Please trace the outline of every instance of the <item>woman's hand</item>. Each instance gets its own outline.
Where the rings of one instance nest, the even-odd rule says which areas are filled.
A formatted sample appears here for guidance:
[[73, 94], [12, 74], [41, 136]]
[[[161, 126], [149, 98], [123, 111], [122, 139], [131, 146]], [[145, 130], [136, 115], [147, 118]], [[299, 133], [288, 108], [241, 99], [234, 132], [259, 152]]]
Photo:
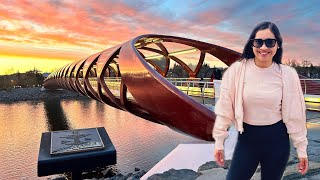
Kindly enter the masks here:
[[307, 173], [308, 169], [308, 158], [299, 158], [299, 162], [297, 166], [298, 171], [303, 175]]
[[214, 156], [217, 164], [221, 167], [225, 166], [224, 165], [224, 150], [214, 150]]

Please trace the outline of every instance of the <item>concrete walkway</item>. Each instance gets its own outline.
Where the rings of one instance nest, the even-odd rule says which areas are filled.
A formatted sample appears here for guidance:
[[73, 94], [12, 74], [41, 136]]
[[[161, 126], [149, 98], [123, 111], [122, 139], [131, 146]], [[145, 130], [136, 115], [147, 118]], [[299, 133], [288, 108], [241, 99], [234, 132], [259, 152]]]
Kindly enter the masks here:
[[[190, 169], [194, 171], [197, 171], [199, 167], [207, 162], [214, 161], [213, 151], [214, 149], [214, 144], [180, 144], [163, 159], [159, 162], [140, 179], [145, 180], [150, 176], [158, 173], [162, 173], [171, 169]], [[225, 142], [225, 150], [226, 148], [225, 154], [226, 160], [231, 160], [233, 152], [237, 139], [237, 132], [234, 127], [231, 127], [229, 131], [229, 136]]]
[[[173, 171], [181, 171], [182, 177], [185, 170], [191, 170], [198, 175], [197, 180], [224, 180], [227, 173], [227, 169], [216, 167], [199, 171], [199, 167], [209, 163], [214, 163], [211, 161], [215, 161], [213, 154], [214, 144], [180, 144], [162, 160], [158, 163], [140, 179], [145, 180], [149, 177], [155, 174], [166, 174], [166, 177], [171, 178], [168, 172], [176, 175], [177, 173]], [[320, 180], [320, 112], [312, 111], [307, 111], [307, 118], [308, 136], [309, 144], [308, 148], [309, 162], [309, 170], [306, 176], [302, 176], [296, 171], [296, 167], [298, 160], [296, 156], [295, 150], [291, 145], [291, 155], [284, 176], [284, 180], [294, 179], [303, 180]], [[233, 152], [237, 139], [237, 132], [232, 126], [229, 131], [229, 136], [226, 140], [225, 144], [226, 152], [226, 160], [232, 159]], [[260, 180], [260, 171], [258, 167], [257, 172], [253, 175], [252, 180]], [[166, 178], [157, 178], [160, 179], [166, 179]]]

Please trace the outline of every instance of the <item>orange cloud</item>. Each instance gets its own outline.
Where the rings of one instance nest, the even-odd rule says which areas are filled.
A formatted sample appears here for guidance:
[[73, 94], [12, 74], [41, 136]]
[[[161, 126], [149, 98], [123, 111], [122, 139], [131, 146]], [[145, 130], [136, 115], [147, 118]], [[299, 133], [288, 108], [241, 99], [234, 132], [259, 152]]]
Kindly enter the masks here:
[[[260, 20], [251, 14], [261, 15], [257, 10], [248, 11], [249, 7], [239, 4], [223, 4], [217, 7], [215, 3], [209, 3], [210, 8], [200, 9], [201, 3], [194, 8], [187, 9], [182, 15], [170, 18], [170, 15], [179, 12], [171, 12], [161, 11], [160, 4], [149, 4], [143, 1], [138, 1], [131, 6], [123, 1], [45, 1], [15, 0], [17, 1], [5, 1], [0, 4], [0, 56], [11, 56], [59, 59], [72, 59], [76, 60], [84, 58], [94, 53], [125, 42], [141, 34], [163, 34], [184, 37], [199, 40], [230, 48], [237, 51], [241, 52], [244, 45], [250, 33], [247, 27], [243, 23], [243, 19], [255, 22]], [[285, 41], [285, 57], [293, 57], [300, 58], [303, 56], [316, 59], [315, 54], [314, 41], [310, 42], [303, 37], [294, 36], [291, 32], [286, 32]], [[279, 14], [279, 9], [289, 6], [287, 4], [273, 5], [272, 17], [283, 23], [294, 16], [293, 11], [288, 12], [286, 16]], [[306, 28], [294, 31], [299, 34], [307, 29], [313, 30], [308, 32], [316, 34], [320, 28], [319, 23], [310, 20], [306, 20]], [[223, 22], [228, 22], [230, 31], [221, 28]], [[241, 10], [244, 7], [248, 8], [246, 12]], [[289, 7], [296, 7], [291, 3]], [[245, 15], [241, 18], [241, 12]], [[303, 54], [300, 52], [303, 48]], [[295, 25], [289, 24], [291, 27]]]

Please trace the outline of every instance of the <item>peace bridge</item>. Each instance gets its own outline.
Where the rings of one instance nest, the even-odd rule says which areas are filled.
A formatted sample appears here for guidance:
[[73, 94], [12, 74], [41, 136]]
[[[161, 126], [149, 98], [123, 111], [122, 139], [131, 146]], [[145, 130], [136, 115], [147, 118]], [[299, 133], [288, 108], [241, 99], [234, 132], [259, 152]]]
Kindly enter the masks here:
[[[240, 53], [227, 48], [203, 42], [179, 37], [158, 35], [142, 35], [117, 46], [102, 51], [82, 60], [74, 62], [63, 67], [56, 72], [52, 73], [44, 82], [44, 87], [48, 89], [53, 89], [62, 88], [74, 91], [121, 110], [127, 111], [137, 116], [153, 122], [163, 124], [173, 129], [195, 137], [201, 139], [212, 141], [212, 130], [215, 119], [214, 108], [215, 101], [219, 96], [219, 92], [220, 80], [213, 80], [209, 78], [199, 79], [202, 65], [214, 62], [228, 66], [240, 58]], [[306, 79], [300, 76], [302, 89], [304, 93], [307, 106], [310, 110], [320, 110], [320, 79]], [[188, 76], [188, 78], [173, 78], [170, 68], [176, 65], [181, 67]], [[320, 122], [319, 118], [309, 118], [316, 123]]]

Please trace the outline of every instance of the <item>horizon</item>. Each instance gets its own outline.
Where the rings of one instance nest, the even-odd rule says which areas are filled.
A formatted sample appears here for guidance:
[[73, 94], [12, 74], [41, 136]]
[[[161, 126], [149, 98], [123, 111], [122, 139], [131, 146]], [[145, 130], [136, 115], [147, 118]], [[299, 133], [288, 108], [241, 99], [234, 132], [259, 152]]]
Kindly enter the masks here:
[[21, 0], [23, 1], [5, 1], [0, 6], [0, 76], [10, 72], [14, 73], [18, 71], [22, 73], [35, 68], [43, 72], [51, 72], [62, 67], [67, 64], [86, 58], [93, 54], [128, 41], [142, 34], [159, 34], [177, 36], [201, 41], [225, 47], [236, 51], [241, 52], [253, 28], [262, 21], [270, 21], [275, 23], [280, 30], [283, 40], [284, 52], [282, 62], [286, 63], [290, 58], [298, 61], [307, 60], [316, 66], [320, 65], [317, 51], [318, 39], [320, 39], [320, 14], [318, 10], [320, 6], [320, 2], [316, 1], [271, 1], [267, 3], [252, 1], [213, 2], [209, 1], [194, 1], [188, 0], [183, 3], [169, 0], [161, 2], [153, 1], [144, 2], [140, 0], [108, 1], [103, 2], [99, 1], [82, 2], [72, 1], [45, 1], [37, 2]]

